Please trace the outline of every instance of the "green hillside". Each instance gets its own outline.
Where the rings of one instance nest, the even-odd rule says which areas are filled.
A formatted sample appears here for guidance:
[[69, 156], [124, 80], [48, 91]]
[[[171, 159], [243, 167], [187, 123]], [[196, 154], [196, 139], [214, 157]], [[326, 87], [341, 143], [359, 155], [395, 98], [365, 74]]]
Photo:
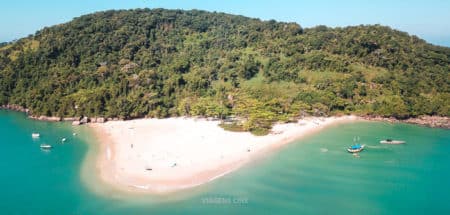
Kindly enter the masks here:
[[0, 48], [0, 104], [16, 104], [30, 109], [34, 115], [61, 116], [95, 116], [129, 118], [178, 116], [183, 115], [217, 117], [236, 116], [243, 120], [242, 124], [232, 125], [228, 129], [249, 130], [257, 134], [263, 134], [275, 121], [287, 121], [303, 115], [327, 115], [348, 114], [390, 116], [405, 118], [421, 115], [437, 115], [450, 116], [450, 48], [434, 46], [415, 36], [379, 25], [330, 28], [323, 26], [312, 28], [302, 28], [299, 24], [260, 20], [241, 16], [192, 10], [137, 9], [133, 10], [109, 11], [82, 16], [64, 24], [42, 29], [35, 34], [12, 43], [1, 43]]

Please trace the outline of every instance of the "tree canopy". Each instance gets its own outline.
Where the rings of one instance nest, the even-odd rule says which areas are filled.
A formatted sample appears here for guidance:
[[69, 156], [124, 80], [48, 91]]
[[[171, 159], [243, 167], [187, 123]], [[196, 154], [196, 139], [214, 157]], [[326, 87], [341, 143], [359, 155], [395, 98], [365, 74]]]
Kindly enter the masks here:
[[34, 115], [119, 117], [126, 119], [144, 117], [164, 117], [186, 115], [224, 118], [228, 116], [236, 116], [244, 121], [239, 125], [242, 129], [264, 134], [275, 121], [288, 121], [300, 116], [348, 114], [391, 116], [401, 118], [423, 115], [438, 115], [449, 116], [450, 87], [450, 48], [432, 45], [417, 37], [380, 25], [329, 28], [325, 26], [302, 28], [299, 24], [262, 20], [215, 12], [154, 9], [138, 9], [100, 12], [79, 17], [70, 22], [42, 29], [34, 34], [11, 43], [0, 45], [0, 104], [16, 104], [30, 109]]

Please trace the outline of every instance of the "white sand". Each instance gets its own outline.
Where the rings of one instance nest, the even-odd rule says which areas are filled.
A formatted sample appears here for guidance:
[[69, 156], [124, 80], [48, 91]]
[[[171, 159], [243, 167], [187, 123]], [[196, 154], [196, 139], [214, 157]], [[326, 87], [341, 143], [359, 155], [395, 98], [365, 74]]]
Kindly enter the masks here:
[[301, 120], [297, 123], [279, 124], [275, 125], [271, 134], [264, 136], [255, 136], [247, 132], [228, 132], [218, 126], [219, 121], [209, 121], [201, 119], [183, 118], [155, 119], [143, 119], [127, 121], [113, 121], [102, 124], [91, 124], [95, 131], [101, 143], [100, 153], [97, 165], [101, 178], [105, 181], [119, 188], [133, 191], [159, 193], [165, 193], [199, 185], [210, 181], [230, 172], [253, 159], [259, 154], [276, 148], [331, 124], [355, 120], [357, 117], [346, 116], [342, 117], [320, 118], [309, 118]]

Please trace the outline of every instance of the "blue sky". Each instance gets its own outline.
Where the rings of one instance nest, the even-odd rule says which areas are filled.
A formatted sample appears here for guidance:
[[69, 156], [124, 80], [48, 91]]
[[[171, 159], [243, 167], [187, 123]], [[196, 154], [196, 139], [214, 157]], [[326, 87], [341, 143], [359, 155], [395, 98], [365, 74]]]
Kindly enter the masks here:
[[415, 0], [404, 1], [386, 0], [343, 0], [339, 1], [323, 0], [310, 1], [296, 0], [223, 0], [218, 1], [212, 0], [38, 0], [2, 0], [0, 12], [0, 41], [9, 41], [32, 34], [43, 27], [66, 22], [78, 16], [97, 11], [112, 9], [144, 8], [193, 9], [199, 9], [211, 11], [217, 11], [259, 18], [264, 20], [273, 19], [281, 21], [294, 21], [305, 27], [310, 27], [318, 25], [337, 26], [343, 26], [365, 24], [377, 24], [388, 25], [392, 27], [418, 36], [432, 43], [446, 46], [450, 46], [450, 1], [440, 0], [419, 1]]

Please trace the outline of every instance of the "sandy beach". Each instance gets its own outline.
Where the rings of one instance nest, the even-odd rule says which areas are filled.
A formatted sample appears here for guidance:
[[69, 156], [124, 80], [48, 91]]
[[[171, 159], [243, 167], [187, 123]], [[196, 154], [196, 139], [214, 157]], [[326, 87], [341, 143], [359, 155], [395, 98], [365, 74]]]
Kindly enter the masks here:
[[273, 128], [271, 134], [264, 136], [255, 136], [247, 132], [234, 132], [226, 131], [218, 126], [219, 121], [209, 121], [204, 119], [182, 118], [154, 119], [142, 119], [126, 121], [113, 121], [105, 123], [93, 123], [88, 126], [93, 128], [100, 144], [99, 153], [96, 164], [97, 171], [103, 181], [119, 189], [135, 192], [158, 193], [166, 193], [200, 185], [220, 177], [255, 159], [260, 155], [274, 150], [285, 144], [292, 142], [304, 136], [315, 132], [329, 125], [356, 120], [355, 116], [344, 116], [342, 117], [316, 118], [307, 118], [300, 120], [296, 123], [276, 124]]

